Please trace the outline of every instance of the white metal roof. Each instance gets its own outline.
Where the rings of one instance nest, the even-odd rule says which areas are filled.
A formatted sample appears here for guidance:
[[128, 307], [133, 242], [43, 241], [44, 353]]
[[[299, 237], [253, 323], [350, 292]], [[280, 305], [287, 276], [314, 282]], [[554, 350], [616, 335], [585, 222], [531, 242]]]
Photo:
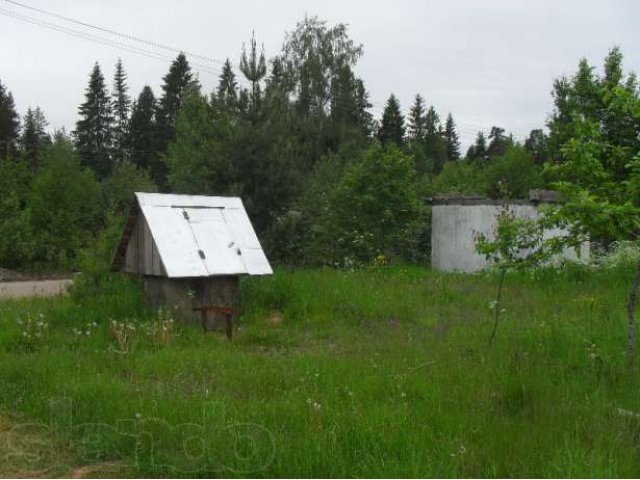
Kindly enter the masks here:
[[197, 277], [244, 274], [255, 275], [264, 275], [273, 273], [256, 235], [240, 198], [236, 197], [223, 197], [146, 193], [136, 192], [136, 198], [149, 227], [168, 277]]

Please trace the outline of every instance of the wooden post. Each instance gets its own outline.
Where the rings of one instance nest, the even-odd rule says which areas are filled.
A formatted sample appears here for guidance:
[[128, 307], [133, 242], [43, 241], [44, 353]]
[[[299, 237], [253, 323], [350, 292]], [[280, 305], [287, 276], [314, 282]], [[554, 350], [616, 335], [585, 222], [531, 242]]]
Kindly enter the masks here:
[[241, 313], [236, 309], [232, 307], [226, 307], [210, 305], [202, 305], [201, 307], [197, 307], [192, 310], [197, 311], [198, 309], [201, 313], [201, 319], [202, 325], [204, 330], [207, 331], [207, 312], [211, 311], [223, 314], [225, 317], [225, 326], [226, 336], [229, 341], [233, 340], [232, 339], [233, 333], [233, 316]]

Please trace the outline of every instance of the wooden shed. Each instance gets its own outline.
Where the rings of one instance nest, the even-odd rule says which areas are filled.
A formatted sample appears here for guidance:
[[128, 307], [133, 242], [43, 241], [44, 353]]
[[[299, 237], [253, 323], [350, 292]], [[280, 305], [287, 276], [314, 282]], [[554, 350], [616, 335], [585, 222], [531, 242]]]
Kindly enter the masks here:
[[173, 309], [184, 320], [203, 321], [210, 328], [214, 327], [216, 313], [225, 312], [219, 309], [236, 309], [238, 304], [238, 284], [240, 275], [267, 275], [273, 273], [253, 228], [240, 198], [146, 193], [136, 193], [113, 262], [113, 270], [142, 276], [146, 295], [149, 304], [154, 307], [162, 306]]

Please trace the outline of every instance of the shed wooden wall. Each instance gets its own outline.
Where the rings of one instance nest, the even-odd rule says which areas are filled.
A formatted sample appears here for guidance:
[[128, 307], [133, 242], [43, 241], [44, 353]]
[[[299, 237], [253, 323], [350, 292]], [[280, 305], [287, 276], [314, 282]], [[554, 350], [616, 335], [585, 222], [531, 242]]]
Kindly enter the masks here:
[[166, 276], [166, 272], [159, 255], [158, 250], [144, 215], [141, 212], [138, 217], [127, 247], [123, 269], [125, 272], [145, 275]]

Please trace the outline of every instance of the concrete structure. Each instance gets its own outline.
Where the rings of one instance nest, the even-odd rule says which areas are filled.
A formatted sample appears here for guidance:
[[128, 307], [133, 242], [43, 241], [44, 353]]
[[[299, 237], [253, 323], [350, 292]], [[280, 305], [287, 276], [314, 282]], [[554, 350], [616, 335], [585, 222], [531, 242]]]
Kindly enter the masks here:
[[238, 291], [239, 275], [267, 275], [273, 273], [262, 249], [240, 199], [233, 197], [216, 197], [143, 193], [136, 193], [122, 236], [113, 261], [113, 270], [142, 276], [148, 303], [153, 307], [165, 307], [173, 309], [181, 319], [202, 322], [207, 328], [213, 328], [217, 317], [222, 314], [229, 318], [238, 304]]
[[[503, 201], [484, 198], [453, 195], [436, 196], [432, 201], [432, 233], [431, 254], [432, 268], [443, 271], [472, 272], [482, 270], [488, 266], [486, 259], [475, 251], [475, 238], [478, 233], [492, 239], [497, 226], [497, 219], [503, 208]], [[540, 216], [539, 205], [543, 203], [551, 203], [560, 201], [556, 193], [542, 190], [531, 190], [529, 200], [513, 200], [509, 202], [509, 207], [518, 218], [535, 219]], [[567, 249], [563, 254], [563, 258], [578, 259], [588, 258], [589, 244], [584, 244], [580, 253]], [[549, 238], [564, 235], [564, 231], [555, 229], [544, 232], [544, 237]]]

